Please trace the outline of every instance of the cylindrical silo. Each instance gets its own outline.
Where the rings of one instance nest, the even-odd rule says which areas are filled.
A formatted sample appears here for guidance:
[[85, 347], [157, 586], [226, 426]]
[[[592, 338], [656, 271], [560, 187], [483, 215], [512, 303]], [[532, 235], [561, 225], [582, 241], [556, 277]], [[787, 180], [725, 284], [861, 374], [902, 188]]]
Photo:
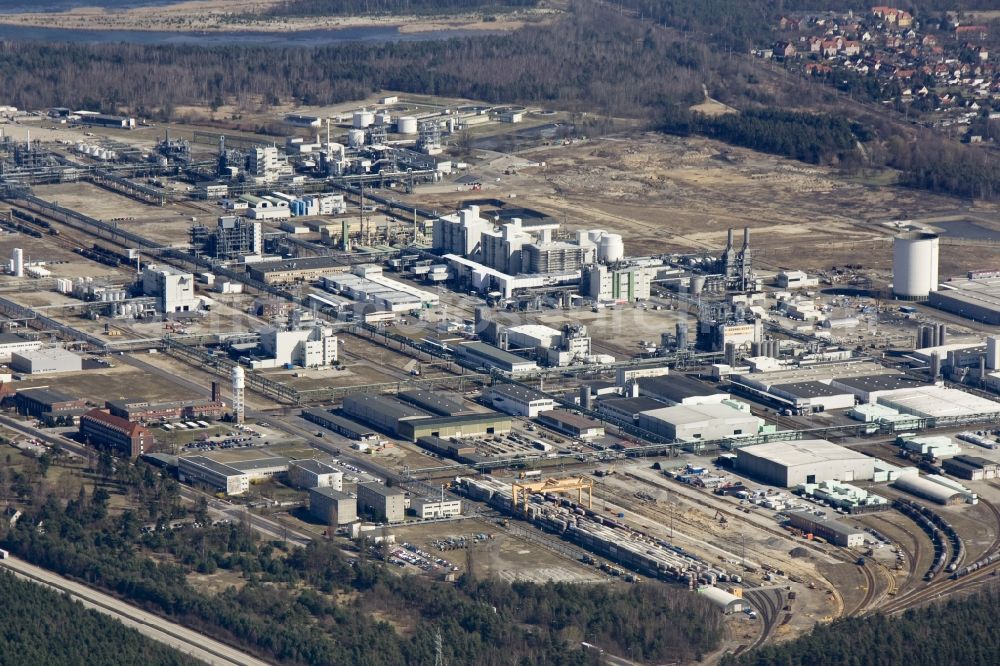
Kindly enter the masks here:
[[15, 248], [13, 251], [12, 260], [12, 273], [14, 277], [24, 277], [24, 268], [23, 249], [19, 248]]
[[930, 373], [931, 379], [935, 379], [940, 376], [941, 372], [941, 368], [940, 355], [936, 352], [932, 352], [930, 359]]
[[598, 260], [607, 263], [615, 263], [624, 260], [624, 246], [622, 237], [618, 234], [605, 234], [600, 239], [598, 246]]
[[685, 351], [688, 346], [688, 327], [686, 321], [676, 323], [675, 331], [676, 337], [676, 346], [678, 351]]
[[363, 146], [365, 142], [365, 132], [361, 129], [353, 129], [348, 131], [348, 143], [350, 147], [355, 148]]
[[995, 336], [991, 336], [986, 338], [986, 354], [987, 368], [990, 370], [1000, 370], [1000, 337]]
[[931, 291], [937, 291], [938, 273], [939, 237], [934, 233], [919, 231], [903, 232], [894, 237], [893, 248], [893, 292], [896, 297], [906, 300], [925, 300]]
[[418, 122], [415, 116], [404, 116], [397, 119], [397, 131], [399, 134], [410, 135], [418, 134]]
[[946, 324], [937, 324], [937, 339], [938, 345], [943, 345], [947, 344], [946, 341], [947, 329]]

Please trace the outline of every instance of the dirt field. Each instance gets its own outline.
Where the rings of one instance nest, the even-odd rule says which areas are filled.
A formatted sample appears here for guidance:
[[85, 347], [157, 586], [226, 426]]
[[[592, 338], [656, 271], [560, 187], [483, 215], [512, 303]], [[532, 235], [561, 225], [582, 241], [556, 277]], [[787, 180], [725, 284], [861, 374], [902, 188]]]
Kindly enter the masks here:
[[551, 9], [524, 9], [508, 15], [501, 13], [498, 20], [485, 21], [482, 13], [459, 14], [435, 17], [418, 16], [364, 17], [303, 17], [256, 20], [248, 19], [243, 16], [259, 13], [280, 2], [280, 0], [189, 0], [170, 5], [109, 10], [98, 7], [81, 7], [63, 12], [0, 14], [0, 22], [15, 25], [91, 30], [236, 32], [249, 30], [260, 32], [315, 30], [373, 26], [399, 26], [401, 32], [418, 32], [452, 30], [514, 30], [528, 23], [551, 19], [557, 12]]
[[[502, 199], [517, 198], [511, 205], [525, 206], [547, 212], [569, 229], [602, 228], [624, 234], [627, 255], [675, 252], [722, 251], [727, 227], [751, 227], [757, 266], [766, 269], [793, 268], [812, 269], [859, 262], [870, 268], [889, 268], [892, 254], [883, 243], [892, 233], [878, 222], [952, 213], [967, 206], [965, 201], [899, 188], [869, 186], [849, 179], [830, 167], [816, 167], [699, 138], [677, 138], [648, 133], [629, 137], [613, 137], [534, 149], [518, 153], [545, 166], [520, 170], [515, 176], [480, 168], [485, 190]], [[988, 263], [996, 249], [942, 246], [941, 273], [960, 272], [968, 263]], [[473, 194], [418, 194], [420, 202], [443, 211], [457, 207]], [[986, 215], [996, 215], [996, 205], [976, 204], [976, 210]]]

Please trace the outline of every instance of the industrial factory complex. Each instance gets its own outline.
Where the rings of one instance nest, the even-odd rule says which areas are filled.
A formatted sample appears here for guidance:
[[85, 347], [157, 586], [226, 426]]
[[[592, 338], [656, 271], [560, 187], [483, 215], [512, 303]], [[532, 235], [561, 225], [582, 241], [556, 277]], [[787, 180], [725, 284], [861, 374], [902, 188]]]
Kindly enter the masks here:
[[[779, 623], [905, 608], [994, 572], [1000, 533], [1000, 266], [964, 265], [951, 252], [961, 245], [940, 226], [915, 220], [858, 220], [871, 237], [856, 251], [876, 258], [831, 269], [821, 246], [799, 264], [782, 251], [779, 223], [675, 231], [641, 219], [651, 178], [599, 211], [558, 204], [573, 159], [608, 162], [603, 143], [566, 130], [578, 115], [547, 109], [389, 95], [329, 108], [306, 107], [267, 120], [269, 135], [190, 125], [153, 128], [140, 119], [105, 120], [38, 109], [0, 140], [0, 354], [0, 390], [8, 439], [22, 451], [55, 446], [82, 460], [120, 458], [122, 465], [152, 465], [183, 485], [185, 502], [204, 497], [216, 514], [241, 515], [268, 540], [340, 539], [341, 545], [410, 544], [387, 560], [403, 573], [453, 579], [465, 565], [514, 580], [613, 580], [617, 585], [661, 581], [700, 593], [733, 623], [768, 637]], [[713, 165], [740, 162], [714, 148]], [[590, 182], [594, 192], [616, 183], [602, 176]], [[471, 555], [433, 564], [458, 547]]]

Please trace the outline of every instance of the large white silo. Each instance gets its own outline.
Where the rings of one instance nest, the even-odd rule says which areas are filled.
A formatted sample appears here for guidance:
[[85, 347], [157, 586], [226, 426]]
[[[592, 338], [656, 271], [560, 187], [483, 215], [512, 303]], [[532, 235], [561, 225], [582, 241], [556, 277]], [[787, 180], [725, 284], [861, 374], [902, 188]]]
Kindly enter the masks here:
[[418, 122], [416, 117], [409, 116], [398, 117], [397, 124], [397, 133], [405, 135], [414, 135], [418, 133]]
[[619, 262], [624, 259], [624, 244], [621, 234], [608, 234], [601, 236], [598, 247], [598, 260], [609, 264]]
[[375, 118], [374, 112], [364, 109], [354, 111], [352, 118], [352, 124], [355, 129], [362, 129], [367, 128], [374, 124]]
[[13, 276], [18, 277], [24, 277], [24, 266], [23, 249], [19, 248], [14, 248], [12, 255], [11, 270]]
[[896, 297], [908, 300], [919, 300], [926, 299], [931, 291], [937, 291], [938, 281], [939, 237], [934, 233], [919, 231], [912, 231], [899, 234], [893, 238], [893, 292]]

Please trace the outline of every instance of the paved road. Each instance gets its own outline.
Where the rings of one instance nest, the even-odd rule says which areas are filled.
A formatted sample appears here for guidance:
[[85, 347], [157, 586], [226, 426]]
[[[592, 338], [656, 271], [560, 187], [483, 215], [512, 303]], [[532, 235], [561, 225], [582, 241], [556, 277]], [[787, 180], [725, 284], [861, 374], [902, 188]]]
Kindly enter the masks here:
[[86, 606], [110, 616], [150, 638], [176, 649], [208, 664], [224, 666], [269, 666], [269, 662], [264, 661], [196, 632], [130, 605], [116, 598], [92, 589], [47, 570], [37, 567], [15, 557], [9, 557], [0, 561], [0, 565], [10, 570], [20, 577], [66, 593]]

